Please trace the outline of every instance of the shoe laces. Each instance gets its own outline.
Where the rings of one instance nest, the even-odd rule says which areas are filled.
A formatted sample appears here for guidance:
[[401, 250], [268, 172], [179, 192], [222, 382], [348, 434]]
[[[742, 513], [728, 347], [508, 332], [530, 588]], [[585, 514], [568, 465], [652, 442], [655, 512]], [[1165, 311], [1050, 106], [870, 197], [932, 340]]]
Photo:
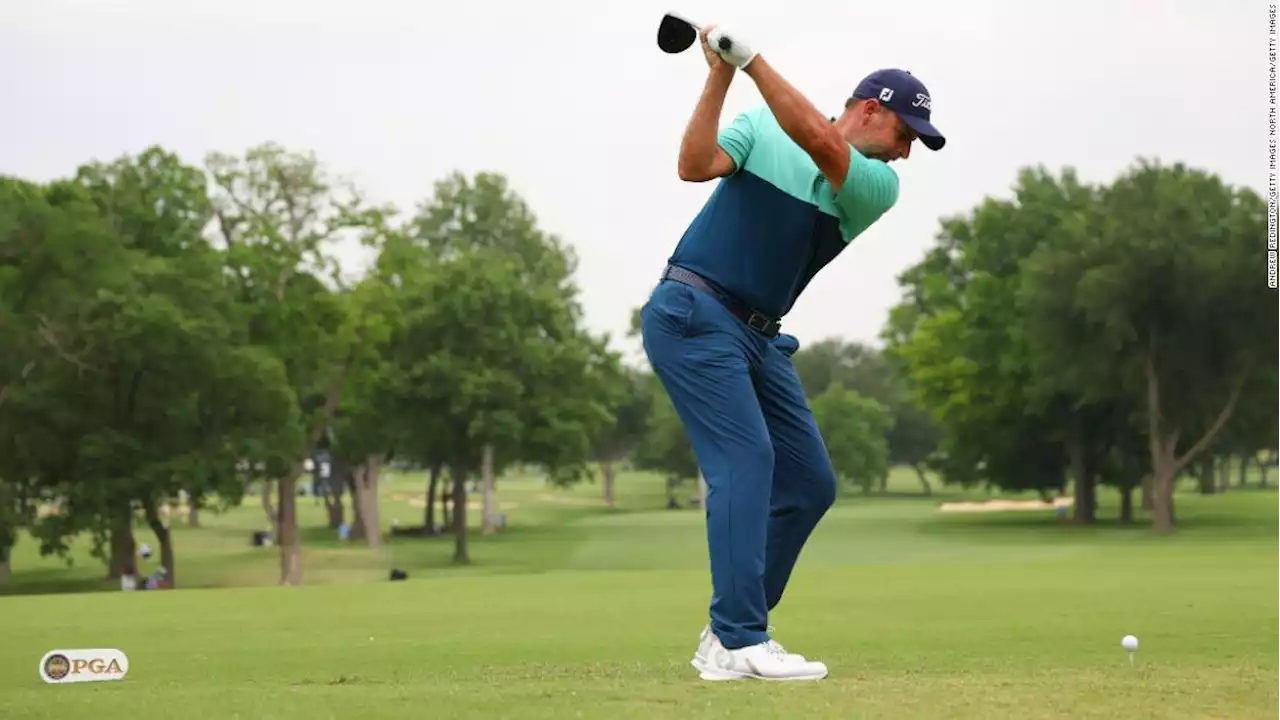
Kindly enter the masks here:
[[[766, 644], [766, 645], [771, 651], [784, 657], [791, 655], [781, 644], [771, 638]], [[774, 626], [770, 625], [767, 628], [766, 632], [772, 634], [776, 630]]]
[[772, 642], [768, 642], [764, 644], [764, 650], [780, 662], [787, 662], [791, 657], [779, 644]]

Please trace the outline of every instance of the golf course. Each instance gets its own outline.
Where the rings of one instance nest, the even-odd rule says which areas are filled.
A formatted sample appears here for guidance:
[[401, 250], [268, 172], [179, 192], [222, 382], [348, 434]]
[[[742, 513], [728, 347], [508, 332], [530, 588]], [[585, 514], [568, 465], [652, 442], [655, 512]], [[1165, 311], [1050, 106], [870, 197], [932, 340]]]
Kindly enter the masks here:
[[[770, 619], [780, 643], [829, 664], [832, 676], [820, 683], [702, 683], [688, 664], [706, 615], [709, 586], [701, 512], [667, 509], [664, 483], [655, 474], [621, 473], [615, 509], [604, 508], [594, 483], [557, 490], [530, 476], [508, 475], [496, 484], [509, 527], [492, 537], [473, 532], [470, 566], [452, 567], [452, 538], [394, 538], [378, 551], [340, 541], [326, 525], [324, 507], [299, 498], [306, 573], [301, 587], [279, 587], [279, 549], [251, 547], [249, 535], [265, 521], [253, 499], [224, 514], [205, 513], [197, 530], [172, 522], [182, 590], [156, 592], [114, 592], [86, 542], [75, 545], [72, 565], [39, 556], [32, 541], [17, 542], [4, 598], [0, 688], [5, 718], [41, 718], [501, 718], [797, 717], [812, 718], [1272, 718], [1277, 706], [1277, 495], [1254, 487], [1202, 498], [1185, 482], [1176, 497], [1180, 528], [1173, 537], [1155, 537], [1146, 523], [1116, 524], [1114, 494], [1100, 493], [1097, 525], [1078, 528], [1049, 508], [1020, 510], [947, 512], [948, 503], [1036, 499], [1034, 494], [995, 496], [944, 487], [925, 497], [911, 470], [894, 469], [885, 495], [845, 491], [804, 552], [787, 597]], [[38, 678], [37, 661], [50, 648], [121, 648], [130, 660], [128, 676], [120, 682], [47, 685]], [[422, 474], [389, 474], [380, 498], [386, 525], [422, 523]], [[1119, 641], [1126, 633], [1141, 639], [1131, 664]], [[387, 581], [391, 566], [410, 573], [405, 582]]]
[[[1280, 193], [1276, 15], [1235, 3], [1047, 4], [633, 4], [311, 3], [24, 2], [0, 24], [0, 55], [14, 69], [0, 173], [0, 720], [1249, 720], [1280, 717]], [[1262, 108], [1263, 59], [1270, 61], [1268, 118]]]

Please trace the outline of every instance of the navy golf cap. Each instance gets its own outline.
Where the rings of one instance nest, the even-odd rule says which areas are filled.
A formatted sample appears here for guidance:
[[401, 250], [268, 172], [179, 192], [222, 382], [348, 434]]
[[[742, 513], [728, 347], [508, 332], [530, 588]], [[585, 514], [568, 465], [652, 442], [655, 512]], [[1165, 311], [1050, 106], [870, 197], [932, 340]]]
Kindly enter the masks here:
[[931, 110], [931, 98], [925, 85], [908, 71], [892, 68], [878, 70], [865, 77], [857, 86], [853, 93], [853, 99], [876, 99], [882, 105], [897, 113], [907, 125], [915, 131], [924, 145], [931, 150], [938, 151], [945, 145], [945, 136], [930, 122]]

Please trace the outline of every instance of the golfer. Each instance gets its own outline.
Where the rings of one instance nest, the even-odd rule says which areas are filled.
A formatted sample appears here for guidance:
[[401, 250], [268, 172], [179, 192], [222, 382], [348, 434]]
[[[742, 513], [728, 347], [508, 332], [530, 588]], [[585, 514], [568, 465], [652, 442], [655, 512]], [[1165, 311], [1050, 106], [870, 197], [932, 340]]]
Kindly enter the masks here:
[[[704, 680], [738, 679], [814, 680], [827, 677], [826, 665], [786, 651], [769, 634], [768, 615], [781, 599], [801, 549], [834, 500], [836, 477], [791, 359], [798, 340], [779, 332], [780, 321], [818, 271], [896, 203], [899, 179], [887, 163], [909, 157], [915, 139], [935, 151], [946, 141], [930, 121], [931, 101], [926, 87], [908, 72], [896, 69], [877, 70], [859, 82], [839, 119], [828, 119], [736, 35], [730, 50], [717, 50], [725, 33], [709, 26], [699, 32], [710, 72], [681, 144], [678, 167], [680, 179], [693, 183], [723, 178], [678, 244], [660, 281], [642, 310], [642, 336], [646, 354], [680, 416], [708, 486], [706, 518], [713, 591], [709, 619], [692, 662]], [[720, 131], [720, 117], [727, 90], [739, 68], [755, 82], [767, 106], [742, 114]]]

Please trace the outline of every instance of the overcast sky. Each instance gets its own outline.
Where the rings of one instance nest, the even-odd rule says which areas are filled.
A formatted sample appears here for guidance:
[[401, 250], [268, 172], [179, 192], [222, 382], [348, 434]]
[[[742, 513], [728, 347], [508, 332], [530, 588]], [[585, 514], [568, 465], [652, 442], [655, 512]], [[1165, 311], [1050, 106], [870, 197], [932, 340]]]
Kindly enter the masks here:
[[[0, 0], [0, 172], [43, 180], [71, 173], [78, 163], [133, 153], [157, 142], [197, 164], [209, 150], [236, 152], [266, 140], [315, 151], [332, 170], [353, 176], [372, 196], [409, 210], [430, 192], [434, 181], [453, 170], [505, 172], [548, 230], [573, 244], [581, 259], [579, 280], [590, 326], [620, 338], [712, 184], [682, 184], [675, 174], [680, 136], [705, 79], [705, 64], [696, 51], [669, 57], [655, 49], [656, 23], [667, 9], [735, 29], [823, 111], [835, 115], [858, 80], [873, 69], [894, 66], [912, 70], [931, 90], [935, 123], [949, 138], [939, 154], [917, 147], [909, 161], [895, 163], [903, 182], [899, 203], [816, 279], [783, 324], [805, 344], [831, 335], [873, 342], [899, 292], [894, 278], [929, 247], [941, 216], [964, 212], [987, 195], [1004, 196], [1021, 165], [1074, 166], [1089, 180], [1108, 180], [1141, 155], [1189, 163], [1265, 192], [1267, 4], [1256, 0], [1078, 0], [1072, 3], [993, 0], [891, 2], [715, 0], [605, 2], [457, 0]], [[723, 120], [762, 101], [749, 78], [741, 74], [732, 85]]]

